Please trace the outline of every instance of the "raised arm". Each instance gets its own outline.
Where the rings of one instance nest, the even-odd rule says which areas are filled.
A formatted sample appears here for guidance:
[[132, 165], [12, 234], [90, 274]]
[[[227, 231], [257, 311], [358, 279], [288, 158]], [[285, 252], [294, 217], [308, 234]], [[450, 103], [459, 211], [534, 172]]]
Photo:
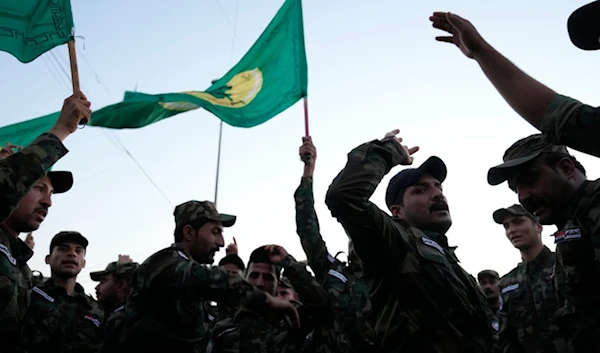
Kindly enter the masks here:
[[304, 163], [304, 172], [299, 186], [294, 194], [295, 205], [296, 209], [296, 221], [297, 233], [299, 237], [309, 265], [315, 274], [317, 281], [322, 282], [327, 276], [328, 271], [332, 262], [333, 258], [329, 253], [320, 233], [320, 229], [318, 220], [314, 205], [313, 182], [313, 175], [317, 156], [316, 149], [310, 137], [304, 137], [302, 145], [299, 150], [300, 157]]
[[402, 139], [396, 137], [400, 130], [396, 130], [387, 134], [383, 140], [375, 140], [357, 147], [348, 154], [348, 161], [345, 167], [333, 181], [326, 196], [326, 203], [333, 215], [343, 226], [353, 241], [356, 252], [365, 264], [383, 266], [391, 260], [397, 261], [403, 261], [405, 254], [405, 248], [396, 225], [390, 216], [369, 200], [385, 175], [395, 166], [399, 164], [408, 165], [412, 163], [411, 154], [417, 151], [418, 147], [409, 149], [401, 144]]

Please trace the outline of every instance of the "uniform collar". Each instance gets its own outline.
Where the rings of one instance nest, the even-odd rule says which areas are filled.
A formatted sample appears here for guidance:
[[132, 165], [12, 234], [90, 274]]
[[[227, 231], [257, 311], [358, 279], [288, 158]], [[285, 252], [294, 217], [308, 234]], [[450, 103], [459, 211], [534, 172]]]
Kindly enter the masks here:
[[546, 266], [544, 266], [544, 265], [550, 257], [551, 257], [552, 253], [545, 245], [542, 250], [536, 257], [536, 258], [531, 261], [528, 262], [524, 261], [524, 267], [526, 271], [529, 267], [533, 266], [534, 269], [540, 269]]

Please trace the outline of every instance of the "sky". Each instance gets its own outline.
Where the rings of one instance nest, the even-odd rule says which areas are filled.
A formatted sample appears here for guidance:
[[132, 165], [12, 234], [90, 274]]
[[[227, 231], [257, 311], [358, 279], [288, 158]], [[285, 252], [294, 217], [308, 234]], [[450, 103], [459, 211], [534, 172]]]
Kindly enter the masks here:
[[[502, 276], [520, 263], [520, 255], [507, 240], [502, 227], [492, 221], [493, 210], [517, 203], [517, 197], [505, 184], [491, 188], [486, 181], [487, 170], [500, 162], [505, 149], [518, 139], [536, 132], [505, 103], [474, 62], [466, 58], [455, 46], [433, 40], [440, 32], [432, 28], [428, 19], [433, 11], [450, 11], [471, 20], [486, 40], [528, 73], [557, 91], [593, 105], [598, 105], [596, 79], [599, 53], [579, 51], [570, 43], [565, 24], [570, 13], [587, 1], [552, 2], [535, 0], [525, 2], [436, 0], [414, 2], [341, 0], [303, 0], [304, 22], [309, 78], [310, 131], [318, 151], [315, 175], [315, 200], [323, 237], [332, 255], [347, 248], [347, 236], [324, 204], [326, 189], [345, 164], [347, 152], [398, 127], [407, 145], [420, 145], [415, 166], [436, 154], [448, 165], [448, 179], [443, 183], [454, 223], [447, 235], [465, 269], [475, 276], [482, 269], [496, 269]], [[136, 130], [109, 130], [87, 127], [77, 131], [64, 142], [70, 153], [59, 161], [53, 170], [71, 170], [76, 181], [70, 192], [54, 196], [48, 217], [34, 235], [37, 247], [29, 266], [47, 276], [51, 273], [44, 261], [51, 238], [61, 230], [77, 230], [89, 239], [87, 264], [77, 280], [93, 295], [95, 285], [88, 272], [101, 270], [120, 254], [128, 254], [138, 263], [173, 242], [173, 207], [188, 200], [214, 200], [219, 120], [204, 110], [195, 110]], [[245, 0], [101, 1], [72, 0], [78, 43], [78, 59], [82, 89], [96, 109], [119, 101], [127, 89], [152, 94], [207, 89], [211, 80], [221, 77], [246, 53], [280, 7], [283, 0]], [[224, 125], [218, 200], [219, 211], [239, 216], [236, 226], [225, 230], [226, 244], [236, 237], [242, 259], [246, 262], [252, 250], [266, 244], [280, 244], [298, 259], [305, 259], [296, 231], [293, 193], [299, 184], [303, 166], [297, 155], [304, 129], [302, 105], [298, 104], [262, 125], [247, 130]], [[0, 107], [0, 125], [7, 125], [59, 111], [70, 90], [67, 46], [60, 46], [27, 65], [0, 51], [0, 95], [6, 103]], [[574, 153], [587, 169], [590, 180], [600, 176], [597, 160], [590, 156]], [[384, 195], [388, 180], [403, 167], [392, 169], [371, 199], [385, 210]], [[552, 251], [554, 226], [544, 227], [543, 241]], [[222, 248], [215, 261], [225, 255]]]

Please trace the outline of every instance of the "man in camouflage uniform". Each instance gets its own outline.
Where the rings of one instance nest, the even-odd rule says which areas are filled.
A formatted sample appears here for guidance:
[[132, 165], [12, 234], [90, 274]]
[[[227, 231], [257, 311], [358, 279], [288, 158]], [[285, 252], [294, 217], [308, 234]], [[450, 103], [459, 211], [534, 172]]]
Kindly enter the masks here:
[[123, 322], [125, 318], [124, 311], [125, 305], [129, 296], [131, 287], [131, 280], [134, 272], [139, 266], [139, 264], [131, 261], [128, 257], [127, 260], [121, 260], [109, 263], [104, 271], [100, 271], [89, 273], [92, 280], [99, 283], [96, 287], [96, 294], [98, 301], [104, 308], [106, 319], [101, 329], [101, 333], [94, 341], [98, 344], [102, 344], [102, 350], [106, 352], [113, 352], [117, 346], [115, 340], [120, 334]]
[[72, 231], [63, 231], [54, 236], [50, 244], [50, 251], [45, 262], [50, 265], [51, 273], [51, 278], [42, 284], [33, 288], [30, 306], [24, 318], [21, 336], [21, 347], [24, 352], [31, 353], [59, 352], [64, 353], [95, 352], [91, 347], [93, 338], [98, 332], [104, 317], [104, 311], [92, 297], [85, 294], [83, 287], [76, 282], [77, 276], [85, 265], [85, 258], [88, 240], [79, 233]]
[[248, 262], [247, 277], [248, 282], [256, 287], [269, 293], [276, 293], [279, 285], [279, 272], [282, 267], [287, 280], [297, 293], [300, 301], [285, 299], [297, 307], [301, 322], [300, 330], [296, 330], [287, 321], [267, 316], [262, 316], [251, 310], [243, 309], [235, 313], [231, 317], [217, 322], [213, 331], [213, 338], [208, 351], [214, 353], [252, 352], [261, 353], [279, 352], [286, 353], [302, 352], [307, 334], [319, 324], [324, 313], [328, 307], [328, 294], [322, 286], [315, 281], [307, 270], [305, 265], [298, 262], [282, 247], [275, 245], [264, 246], [253, 251]]
[[[454, 14], [439, 12], [435, 12], [431, 18], [434, 27], [448, 32], [451, 36], [437, 37], [436, 40], [456, 44], [466, 56], [476, 61], [488, 78], [511, 107], [527, 121], [543, 133], [544, 142], [557, 145], [565, 145], [585, 153], [600, 157], [600, 146], [597, 142], [597, 138], [600, 133], [600, 109], [586, 105], [572, 98], [559, 94], [526, 74], [485, 41], [470, 22]], [[600, 1], [594, 1], [574, 11], [569, 18], [567, 25], [570, 38], [574, 45], [583, 50], [600, 50]]]
[[396, 137], [399, 129], [386, 134], [385, 139], [370, 141], [349, 152], [347, 165], [334, 180], [327, 193], [326, 202], [333, 215], [343, 226], [351, 238], [366, 270], [374, 275], [370, 298], [374, 317], [375, 352], [490, 352], [492, 348], [492, 314], [486, 306], [485, 299], [474, 278], [461, 268], [453, 248], [449, 246], [445, 233], [452, 223], [447, 202], [441, 189], [447, 173], [445, 164], [438, 157], [431, 157], [416, 169], [405, 169], [391, 179], [386, 194], [386, 203], [392, 214], [392, 218], [369, 200], [382, 179], [394, 166], [411, 164], [418, 147], [408, 148], [401, 144], [401, 138]]
[[351, 243], [349, 247], [349, 264], [342, 263], [330, 254], [320, 233], [319, 224], [314, 205], [313, 182], [313, 177], [317, 156], [317, 152], [310, 137], [304, 137], [302, 145], [299, 150], [300, 157], [304, 163], [304, 172], [299, 186], [294, 195], [296, 207], [296, 219], [297, 231], [309, 265], [313, 271], [317, 280], [330, 294], [333, 316], [322, 325], [312, 336], [312, 342], [317, 352], [348, 351], [350, 343], [348, 339], [349, 333], [356, 330], [360, 313], [368, 304], [369, 283], [364, 276], [361, 260], [356, 254]]
[[0, 161], [0, 218], [3, 222], [0, 226], [0, 352], [13, 352], [16, 347], [21, 321], [29, 303], [29, 297], [32, 286], [32, 275], [27, 263], [34, 253], [19, 237], [19, 233], [35, 231], [46, 217], [51, 203], [51, 195], [68, 191], [72, 184], [72, 176], [70, 172], [45, 172], [68, 152], [62, 143], [77, 127], [81, 119], [90, 116], [89, 103], [80, 92], [68, 98], [65, 102], [55, 126], [47, 133], [43, 134], [30, 145], [17, 153], [8, 153], [8, 156]]
[[583, 167], [574, 157], [569, 154], [565, 146], [551, 145], [544, 142], [541, 135], [537, 134], [520, 140], [507, 149], [503, 157], [504, 163], [490, 169], [488, 173], [488, 184], [498, 185], [506, 181], [511, 189], [517, 192], [520, 203], [544, 225], [555, 224], [559, 230], [554, 235], [556, 247], [555, 284], [559, 294], [559, 303], [565, 304], [557, 313], [556, 321], [564, 336], [570, 339], [575, 352], [600, 352], [600, 285], [600, 206], [598, 202], [600, 194], [600, 183], [596, 181], [588, 181]]
[[502, 289], [504, 322], [500, 337], [500, 344], [504, 352], [559, 353], [568, 353], [566, 342], [554, 321], [554, 315], [560, 307], [553, 284], [553, 277], [555, 261], [555, 254], [543, 245], [541, 238], [542, 227], [536, 218], [529, 213], [520, 205], [514, 205], [507, 208], [501, 208], [494, 212], [493, 218], [496, 223], [504, 226], [506, 236], [514, 247], [520, 251], [523, 261], [501, 279], [500, 285]]
[[157, 252], [144, 261], [135, 273], [132, 282], [132, 291], [126, 309], [123, 334], [119, 337], [120, 341], [119, 348], [120, 352], [199, 352], [205, 347], [208, 324], [206, 301], [210, 300], [231, 305], [245, 306], [261, 312], [269, 309], [276, 313], [284, 312], [290, 315], [294, 323], [298, 322], [297, 313], [290, 303], [275, 298], [255, 289], [239, 275], [229, 273], [217, 267], [209, 269], [202, 265], [214, 262], [214, 255], [224, 244], [222, 232], [224, 227], [230, 227], [235, 223], [236, 217], [218, 213], [215, 205], [208, 201], [188, 201], [175, 208], [175, 242], [172, 246]]
[[502, 300], [500, 294], [500, 290], [498, 284], [500, 278], [497, 272], [493, 270], [484, 270], [479, 272], [477, 276], [478, 283], [485, 296], [486, 296], [488, 308], [491, 310], [495, 317], [495, 319], [492, 324], [492, 326], [497, 332], [500, 328], [500, 319], [499, 315], [498, 315], [502, 305]]

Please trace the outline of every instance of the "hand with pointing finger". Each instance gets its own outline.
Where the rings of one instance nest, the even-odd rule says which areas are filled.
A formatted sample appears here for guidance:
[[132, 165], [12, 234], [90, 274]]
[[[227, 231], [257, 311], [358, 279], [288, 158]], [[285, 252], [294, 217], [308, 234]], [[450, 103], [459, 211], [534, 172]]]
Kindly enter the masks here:
[[411, 165], [414, 160], [413, 154], [419, 150], [419, 146], [416, 146], [409, 148], [405, 145], [402, 144], [403, 139], [401, 137], [397, 136], [401, 130], [396, 129], [387, 133], [384, 138], [393, 138], [394, 141], [400, 145], [403, 150], [403, 156], [399, 163], [401, 165]]
[[237, 242], [235, 237], [233, 237], [233, 243], [229, 244], [226, 249], [226, 255], [234, 254], [238, 254], [238, 249]]

